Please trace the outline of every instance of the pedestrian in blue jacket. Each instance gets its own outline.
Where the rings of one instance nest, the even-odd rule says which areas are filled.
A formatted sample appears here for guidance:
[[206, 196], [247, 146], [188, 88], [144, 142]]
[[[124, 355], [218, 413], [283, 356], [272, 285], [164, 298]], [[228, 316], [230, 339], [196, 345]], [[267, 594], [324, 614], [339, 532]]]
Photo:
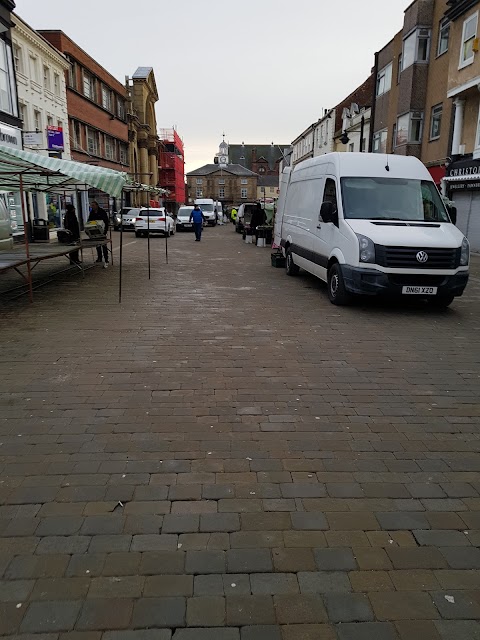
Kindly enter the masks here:
[[201, 238], [204, 221], [205, 223], [205, 218], [201, 209], [199, 205], [195, 205], [191, 213], [190, 218], [191, 223], [193, 219], [194, 228], [196, 237], [195, 240], [200, 242]]

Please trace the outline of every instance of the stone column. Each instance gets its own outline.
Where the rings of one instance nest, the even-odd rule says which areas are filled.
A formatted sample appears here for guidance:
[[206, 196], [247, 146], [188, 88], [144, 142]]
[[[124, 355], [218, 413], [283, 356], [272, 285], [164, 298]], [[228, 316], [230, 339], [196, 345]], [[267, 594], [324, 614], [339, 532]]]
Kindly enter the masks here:
[[452, 145], [452, 155], [458, 155], [460, 152], [460, 147], [462, 143], [463, 127], [464, 118], [465, 100], [461, 99], [456, 99], [454, 102], [455, 111], [454, 118], [454, 125]]
[[[149, 162], [148, 149], [148, 140], [142, 137], [138, 139], [139, 165], [139, 182], [146, 185], [150, 185], [150, 178], [149, 174], [150, 170]], [[140, 195], [140, 200], [142, 204], [146, 204], [149, 198], [148, 194], [142, 192]]]

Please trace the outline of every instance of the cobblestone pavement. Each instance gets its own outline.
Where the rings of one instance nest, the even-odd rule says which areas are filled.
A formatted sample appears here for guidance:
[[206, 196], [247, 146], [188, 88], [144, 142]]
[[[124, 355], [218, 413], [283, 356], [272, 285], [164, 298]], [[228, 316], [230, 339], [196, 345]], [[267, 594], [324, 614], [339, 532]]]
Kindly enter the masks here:
[[34, 306], [20, 300], [2, 310], [0, 456], [0, 634], [19, 639], [58, 640], [203, 640], [472, 640], [480, 638], [480, 405], [480, 265], [477, 261], [467, 295], [442, 314], [420, 304], [394, 305], [371, 301], [347, 309], [330, 306], [323, 285], [306, 274], [290, 279], [270, 265], [269, 251], [245, 245], [231, 227], [206, 230], [201, 244], [186, 233], [169, 240], [169, 266], [164, 265], [164, 239], [152, 239], [152, 280], [146, 274], [146, 241], [126, 236], [123, 305], [117, 305], [117, 268], [91, 270], [84, 279], [68, 278], [38, 290]]

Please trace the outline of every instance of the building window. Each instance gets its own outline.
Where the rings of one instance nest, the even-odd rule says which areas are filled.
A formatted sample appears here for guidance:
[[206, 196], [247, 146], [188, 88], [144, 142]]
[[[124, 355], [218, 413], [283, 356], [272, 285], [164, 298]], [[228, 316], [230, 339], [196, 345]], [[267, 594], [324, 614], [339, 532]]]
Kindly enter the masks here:
[[395, 149], [396, 145], [397, 127], [397, 124], [395, 123], [393, 124], [392, 133], [392, 153]]
[[440, 23], [439, 30], [439, 37], [438, 42], [437, 55], [439, 56], [443, 54], [448, 51], [449, 44], [450, 28], [450, 22], [448, 18], [444, 18]]
[[430, 140], [435, 140], [440, 138], [441, 132], [441, 125], [443, 110], [443, 104], [440, 104], [433, 107], [431, 112], [430, 135]]
[[423, 112], [412, 112], [400, 116], [397, 121], [397, 129], [396, 146], [403, 145], [409, 143], [420, 143], [423, 129]]
[[111, 112], [112, 106], [111, 92], [109, 88], [105, 86], [102, 86], [102, 104], [103, 108]]
[[218, 185], [225, 185], [225, 179], [219, 179], [218, 183], [220, 184]]
[[348, 151], [350, 152], [354, 152], [354, 143], [350, 143], [349, 146]]
[[386, 153], [387, 149], [386, 147], [387, 143], [388, 130], [384, 129], [375, 133], [373, 139], [373, 153]]
[[22, 127], [25, 131], [26, 127], [26, 105], [20, 102], [19, 103], [19, 119], [22, 121], [23, 125]]
[[196, 191], [196, 197], [199, 198], [203, 197], [203, 189], [201, 188], [197, 188]]
[[47, 91], [51, 91], [51, 87], [50, 70], [47, 66], [43, 66], [43, 85], [45, 90]]
[[86, 97], [93, 100], [95, 95], [95, 82], [93, 77], [85, 71], [83, 73], [83, 92]]
[[224, 198], [225, 196], [225, 189], [224, 187], [220, 187], [219, 190], [219, 198]]
[[36, 130], [38, 132], [42, 130], [42, 123], [41, 112], [37, 110], [34, 110], [34, 127]]
[[429, 58], [430, 42], [431, 33], [429, 29], [416, 29], [403, 41], [403, 59], [402, 70], [404, 70], [413, 64], [416, 63], [428, 62]]
[[392, 74], [392, 63], [390, 63], [379, 71], [377, 77], [377, 82], [376, 95], [379, 96], [383, 95], [388, 92], [391, 88]]
[[110, 160], [114, 160], [115, 158], [115, 141], [107, 135], [105, 138], [105, 157]]
[[126, 145], [122, 144], [120, 144], [120, 163], [124, 165], [128, 165], [128, 151]]
[[53, 118], [50, 116], [48, 116], [47, 119], [47, 126], [53, 126]]
[[24, 74], [23, 54], [23, 50], [22, 49], [19, 45], [15, 44], [13, 45], [14, 63], [16, 72], [20, 74]]
[[12, 115], [18, 115], [18, 110], [16, 88], [14, 81], [14, 77], [12, 53], [10, 46], [6, 44], [4, 40], [0, 40], [0, 110], [1, 110]]
[[71, 60], [69, 60], [70, 64], [70, 66], [68, 70], [68, 84], [70, 88], [77, 89], [77, 65], [75, 61]]
[[478, 18], [478, 12], [466, 19], [463, 25], [462, 39], [459, 68], [467, 66], [473, 63], [475, 54], [474, 49], [474, 42], [477, 36]]
[[203, 179], [201, 178], [197, 178], [196, 180], [196, 184], [198, 185], [202, 185], [203, 183]]
[[125, 120], [125, 103], [121, 98], [117, 97], [117, 115], [120, 119]]
[[39, 84], [39, 65], [37, 56], [30, 54], [29, 57], [30, 67], [30, 71], [31, 79], [34, 83]]
[[90, 155], [98, 155], [99, 146], [98, 133], [97, 131], [87, 127], [87, 150]]
[[72, 123], [73, 145], [75, 149], [80, 149], [81, 147], [81, 132], [80, 123], [77, 121], [72, 121]]
[[241, 179], [241, 183], [242, 185], [246, 185], [248, 184], [248, 180], [246, 179]]
[[402, 69], [403, 61], [403, 56], [401, 52], [398, 57], [397, 76], [397, 83], [398, 85], [400, 81], [400, 77]]
[[59, 74], [55, 73], [54, 74], [54, 90], [55, 96], [60, 96], [61, 91], [60, 82], [60, 78]]
[[246, 199], [248, 194], [248, 190], [246, 188], [242, 188], [241, 191], [241, 197], [242, 199]]

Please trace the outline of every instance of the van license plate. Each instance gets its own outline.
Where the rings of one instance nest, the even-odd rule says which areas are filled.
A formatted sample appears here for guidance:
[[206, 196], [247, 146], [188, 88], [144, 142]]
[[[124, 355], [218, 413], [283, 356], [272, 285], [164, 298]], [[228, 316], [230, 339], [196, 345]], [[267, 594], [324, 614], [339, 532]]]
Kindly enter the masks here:
[[436, 295], [438, 287], [432, 287], [410, 286], [405, 286], [401, 289], [403, 294], [412, 295]]

